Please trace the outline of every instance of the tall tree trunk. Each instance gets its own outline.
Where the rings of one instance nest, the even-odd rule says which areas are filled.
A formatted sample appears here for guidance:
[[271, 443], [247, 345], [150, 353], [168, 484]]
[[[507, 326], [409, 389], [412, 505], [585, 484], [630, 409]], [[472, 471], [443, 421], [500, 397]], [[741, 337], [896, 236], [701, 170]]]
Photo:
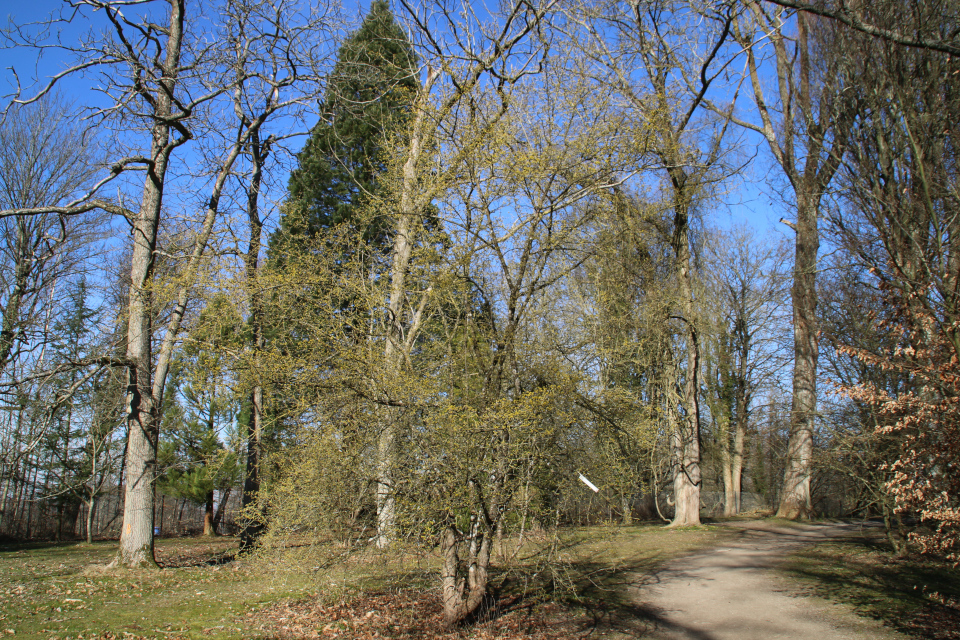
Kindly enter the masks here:
[[93, 525], [95, 510], [96, 512], [97, 502], [95, 496], [91, 496], [90, 500], [87, 503], [87, 509], [85, 527], [86, 540], [87, 544], [92, 544], [93, 540]]
[[11, 525], [11, 521], [9, 517], [9, 506], [12, 497], [11, 495], [12, 481], [16, 466], [11, 466], [3, 470], [6, 475], [3, 481], [0, 491], [0, 532], [4, 531], [8, 531]]
[[[422, 151], [426, 114], [424, 100], [439, 73], [431, 70], [415, 105], [416, 111], [406, 160], [403, 166], [400, 199], [400, 212], [392, 252], [390, 290], [387, 315], [387, 339], [384, 349], [384, 372], [388, 379], [394, 379], [399, 372], [403, 359], [403, 337], [402, 319], [406, 293], [406, 280], [414, 244], [414, 226], [418, 208], [416, 201], [416, 192], [418, 185], [418, 167]], [[392, 407], [385, 407], [380, 411], [383, 416], [378, 444], [376, 497], [377, 515], [377, 547], [384, 548], [390, 544], [395, 534], [396, 512], [394, 489], [394, 472], [397, 459], [397, 441], [399, 434], [399, 411]]]
[[62, 539], [64, 520], [65, 505], [62, 498], [57, 506], [57, 519], [54, 540], [59, 543]]
[[674, 186], [674, 249], [684, 322], [687, 330], [687, 368], [683, 394], [684, 415], [677, 421], [676, 454], [677, 471], [674, 477], [675, 514], [670, 527], [700, 525], [701, 458], [700, 445], [699, 374], [699, 344], [691, 268], [691, 255], [689, 243], [689, 196], [686, 191], [686, 177], [680, 170], [671, 174]]
[[794, 355], [793, 390], [789, 439], [783, 490], [777, 516], [790, 519], [805, 518], [812, 516], [811, 472], [814, 426], [816, 414], [816, 383], [818, 355], [816, 272], [819, 241], [817, 218], [817, 207], [806, 194], [798, 193], [798, 219], [796, 225], [796, 253], [793, 290]]
[[731, 434], [728, 427], [721, 430], [720, 434], [722, 439], [721, 442], [722, 473], [724, 489], [724, 505], [723, 514], [726, 518], [737, 514], [737, 497], [734, 485], [734, 468], [733, 455], [731, 449]]
[[262, 388], [257, 384], [250, 392], [249, 401], [251, 406], [250, 415], [247, 431], [245, 475], [241, 500], [241, 517], [240, 548], [241, 552], [253, 549], [263, 532], [263, 522], [260, 514], [251, 512], [256, 508], [256, 502], [260, 488], [260, 468], [262, 445]]
[[262, 178], [262, 172], [267, 152], [261, 144], [258, 133], [254, 132], [251, 138], [249, 148], [253, 169], [251, 181], [246, 190], [249, 233], [249, 241], [245, 261], [245, 282], [249, 307], [254, 359], [251, 371], [252, 384], [248, 398], [250, 413], [247, 428], [245, 469], [241, 501], [240, 530], [240, 552], [252, 550], [263, 531], [263, 523], [261, 515], [253, 513], [260, 486], [260, 463], [262, 452], [263, 420], [263, 389], [260, 383], [257, 359], [264, 346], [263, 317], [263, 306], [261, 293], [259, 289], [259, 258], [262, 241], [262, 221], [259, 215], [259, 196]]
[[176, 529], [176, 533], [179, 535], [182, 531], [182, 523], [183, 513], [187, 504], [187, 500], [185, 498], [180, 500], [180, 506], [178, 512]]
[[161, 534], [165, 533], [164, 532], [164, 524], [163, 526], [165, 511], [165, 494], [161, 493], [161, 497], [158, 520], [156, 522], [155, 530]]
[[740, 513], [742, 509], [742, 479], [744, 452], [747, 418], [745, 412], [741, 414], [739, 412], [735, 422], [734, 445], [732, 468], [732, 487], [735, 500], [732, 515], [736, 515]]
[[154, 488], [159, 422], [159, 408], [153, 395], [151, 346], [152, 342], [152, 313], [150, 282], [155, 266], [154, 256], [161, 210], [165, 174], [171, 151], [169, 118], [172, 112], [172, 101], [180, 59], [184, 14], [184, 0], [170, 0], [171, 7], [161, 87], [155, 97], [155, 123], [152, 130], [151, 157], [154, 163], [148, 169], [139, 213], [133, 229], [134, 243], [131, 265], [127, 346], [128, 373], [127, 390], [127, 419], [128, 435], [123, 518], [119, 550], [113, 566], [156, 567], [153, 538]]
[[[794, 364], [790, 432], [782, 495], [777, 516], [793, 519], [809, 517], [812, 511], [811, 471], [816, 404], [816, 383], [818, 352], [816, 309], [816, 264], [819, 245], [817, 217], [820, 201], [844, 156], [855, 111], [849, 93], [840, 80], [846, 75], [842, 66], [848, 58], [811, 48], [810, 15], [803, 11], [796, 14], [796, 39], [788, 39], [783, 31], [789, 16], [780, 7], [768, 12], [757, 0], [747, 0], [746, 4], [765, 37], [758, 40], [771, 43], [775, 55], [780, 102], [785, 111], [780, 123], [775, 123], [763, 95], [763, 87], [754, 50], [754, 33], [740, 43], [745, 46], [750, 77], [762, 126], [753, 128], [764, 135], [774, 156], [783, 169], [794, 191], [797, 206], [795, 267], [792, 294], [794, 329]], [[819, 70], [820, 84], [811, 83], [812, 56], [818, 56], [814, 61], [828, 68]], [[802, 155], [795, 152], [797, 141], [803, 149]]]

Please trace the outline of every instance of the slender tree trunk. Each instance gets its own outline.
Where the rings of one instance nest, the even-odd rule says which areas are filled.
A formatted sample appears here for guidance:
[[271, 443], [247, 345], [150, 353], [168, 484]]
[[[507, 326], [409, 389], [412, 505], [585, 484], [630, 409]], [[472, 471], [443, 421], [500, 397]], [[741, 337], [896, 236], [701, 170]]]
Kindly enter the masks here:
[[127, 398], [127, 417], [128, 435], [123, 518], [119, 551], [112, 565], [132, 567], [156, 567], [153, 542], [154, 484], [156, 469], [156, 451], [159, 432], [159, 409], [153, 396], [151, 347], [152, 343], [152, 309], [149, 283], [155, 266], [154, 256], [161, 210], [166, 167], [171, 153], [169, 119], [180, 56], [184, 15], [184, 0], [170, 0], [171, 9], [163, 70], [162, 91], [157, 92], [151, 154], [154, 163], [148, 170], [139, 214], [133, 229], [134, 243], [132, 259], [127, 342], [128, 375]]
[[[387, 337], [384, 354], [384, 374], [393, 380], [399, 372], [403, 356], [403, 334], [401, 322], [406, 295], [406, 279], [415, 239], [413, 238], [415, 219], [417, 214], [416, 193], [418, 182], [418, 167], [422, 151], [426, 114], [423, 102], [438, 74], [432, 70], [421, 90], [421, 97], [416, 104], [416, 111], [407, 157], [402, 170], [402, 181], [400, 197], [400, 212], [392, 252], [391, 276], [387, 318]], [[384, 548], [390, 544], [395, 534], [396, 510], [394, 491], [394, 472], [397, 460], [397, 441], [399, 434], [399, 411], [391, 407], [384, 407], [381, 412], [383, 416], [378, 444], [376, 497], [377, 515], [377, 547]]]
[[59, 543], [62, 541], [62, 537], [64, 520], [65, 505], [62, 500], [57, 506], [57, 519], [55, 531], [55, 541]]
[[[39, 454], [33, 469], [33, 479], [29, 487], [30, 497], [25, 499], [27, 504], [26, 523], [26, 532], [25, 537], [30, 539], [33, 529], [33, 522], [34, 505], [36, 504], [37, 484], [37, 480], [39, 472], [40, 462]], [[39, 517], [38, 522], [39, 525]]]
[[215, 532], [221, 530], [225, 509], [227, 503], [232, 489], [228, 487], [222, 490], [222, 494], [213, 519], [213, 527]]
[[240, 551], [248, 551], [252, 549], [263, 532], [263, 523], [258, 514], [251, 513], [255, 506], [260, 487], [260, 462], [262, 446], [262, 388], [258, 385], [251, 391], [249, 401], [251, 405], [249, 422], [247, 431], [245, 476], [241, 501], [241, 516], [242, 520], [240, 536]]
[[159, 517], [155, 529], [159, 531], [160, 535], [164, 533], [164, 528], [165, 502], [165, 494], [161, 493], [161, 497], [160, 506]]
[[13, 466], [4, 470], [7, 475], [3, 482], [0, 492], [0, 531], [8, 530], [11, 523], [9, 516], [10, 495], [13, 473], [14, 473]]
[[178, 511], [176, 530], [176, 532], [178, 535], [182, 533], [182, 523], [183, 513], [185, 509], [187, 503], [187, 499], [180, 499], [180, 507]]
[[95, 494], [91, 495], [90, 499], [87, 503], [87, 507], [86, 522], [85, 526], [86, 530], [86, 542], [91, 545], [93, 541], [93, 528], [94, 516], [97, 506], [97, 502]]
[[721, 430], [722, 460], [722, 471], [724, 490], [724, 506], [723, 515], [727, 518], [737, 514], [737, 510], [736, 504], [737, 500], [736, 491], [734, 485], [734, 466], [733, 457], [731, 449], [731, 435], [728, 428]]
[[732, 472], [732, 481], [733, 493], [735, 498], [734, 509], [732, 515], [736, 515], [740, 513], [742, 508], [742, 481], [744, 450], [745, 436], [745, 419], [737, 418], [734, 437], [733, 465]]
[[251, 138], [249, 149], [253, 165], [253, 174], [247, 190], [247, 208], [249, 232], [250, 236], [245, 261], [245, 281], [250, 314], [254, 359], [251, 371], [252, 385], [248, 398], [250, 414], [247, 427], [245, 471], [241, 500], [240, 529], [240, 552], [252, 550], [263, 531], [262, 515], [253, 513], [260, 486], [260, 463], [262, 452], [263, 420], [263, 388], [260, 383], [257, 359], [264, 346], [263, 317], [263, 306], [261, 293], [259, 289], [259, 258], [262, 240], [262, 221], [259, 215], [259, 197], [263, 166], [266, 159], [266, 150], [262, 148], [257, 132]]

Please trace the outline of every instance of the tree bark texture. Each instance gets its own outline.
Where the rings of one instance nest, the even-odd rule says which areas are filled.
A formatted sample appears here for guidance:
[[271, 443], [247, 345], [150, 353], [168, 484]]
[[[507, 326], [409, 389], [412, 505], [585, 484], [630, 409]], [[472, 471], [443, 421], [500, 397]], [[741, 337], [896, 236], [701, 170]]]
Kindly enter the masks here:
[[447, 628], [452, 628], [462, 623], [477, 612], [486, 595], [491, 547], [491, 536], [481, 531], [479, 525], [474, 521], [469, 538], [469, 555], [467, 559], [466, 575], [462, 575], [461, 562], [458, 551], [459, 537], [455, 527], [451, 525], [445, 529], [441, 543], [442, 569], [442, 593], [444, 609], [444, 623]]
[[[384, 350], [384, 374], [391, 379], [395, 378], [403, 362], [403, 334], [401, 322], [406, 295], [406, 280], [414, 244], [414, 218], [417, 213], [416, 192], [418, 184], [418, 166], [422, 152], [426, 114], [424, 100], [438, 74], [432, 70], [421, 90], [421, 97], [416, 104], [417, 111], [412, 126], [408, 152], [402, 171], [399, 215], [392, 253], [390, 289], [386, 322], [387, 326], [387, 338]], [[396, 446], [399, 433], [399, 412], [395, 407], [382, 407], [381, 431], [378, 440], [377, 479], [376, 487], [377, 533], [376, 544], [380, 549], [389, 545], [395, 534], [396, 512], [394, 471], [397, 460]]]
[[818, 350], [816, 272], [819, 243], [817, 219], [817, 207], [798, 194], [798, 211], [794, 281], [792, 289], [795, 357], [790, 430], [783, 491], [777, 516], [790, 519], [805, 518], [812, 516], [811, 473], [814, 426], [816, 414], [816, 385]]
[[[245, 259], [245, 282], [249, 307], [255, 367], [259, 366], [255, 359], [264, 346], [263, 315], [263, 304], [259, 284], [259, 257], [261, 248], [263, 222], [259, 215], [259, 196], [266, 153], [255, 131], [251, 138], [250, 153], [253, 164], [253, 173], [247, 191], [247, 209], [250, 238]], [[262, 518], [252, 513], [260, 486], [260, 461], [262, 454], [263, 414], [263, 388], [259, 381], [259, 372], [252, 371], [252, 384], [249, 395], [250, 414], [247, 433], [244, 480], [241, 499], [240, 536], [240, 551], [249, 551], [254, 547], [263, 530]]]
[[684, 413], [676, 423], [676, 470], [674, 481], [675, 514], [670, 527], [700, 525], [701, 459], [700, 435], [699, 380], [700, 357], [691, 267], [691, 255], [689, 243], [689, 197], [685, 190], [685, 175], [678, 171], [676, 176], [672, 176], [675, 191], [674, 248], [681, 299], [680, 303], [687, 331], [687, 368], [682, 401]]
[[214, 524], [214, 494], [212, 490], [207, 493], [205, 501], [204, 517], [203, 524], [203, 536], [216, 536], [216, 530]]
[[123, 518], [119, 552], [113, 564], [131, 567], [156, 566], [153, 542], [154, 487], [159, 423], [158, 409], [152, 392], [151, 367], [152, 318], [150, 283], [155, 264], [154, 259], [166, 168], [172, 148], [169, 143], [171, 107], [180, 55], [184, 15], [184, 0], [172, 0], [169, 27], [163, 69], [162, 90], [155, 94], [155, 123], [152, 130], [151, 157], [154, 163], [148, 169], [139, 214], [133, 228], [134, 243], [132, 256], [126, 356], [129, 362], [127, 388], [127, 421], [128, 431]]

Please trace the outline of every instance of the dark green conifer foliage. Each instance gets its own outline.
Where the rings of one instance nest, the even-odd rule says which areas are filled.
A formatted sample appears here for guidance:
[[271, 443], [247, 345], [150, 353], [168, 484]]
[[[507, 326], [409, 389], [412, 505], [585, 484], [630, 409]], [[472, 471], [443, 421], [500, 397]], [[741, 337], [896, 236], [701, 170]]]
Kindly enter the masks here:
[[310, 239], [324, 229], [343, 223], [356, 224], [366, 244], [387, 247], [388, 220], [360, 221], [357, 214], [360, 205], [378, 191], [378, 178], [385, 169], [384, 142], [403, 131], [411, 113], [411, 106], [418, 88], [417, 59], [408, 39], [394, 18], [386, 1], [376, 0], [359, 29], [342, 44], [321, 108], [321, 118], [298, 157], [298, 166], [292, 173], [288, 184], [289, 198], [278, 231], [271, 240], [271, 262], [282, 262], [284, 254], [297, 250], [298, 239]]

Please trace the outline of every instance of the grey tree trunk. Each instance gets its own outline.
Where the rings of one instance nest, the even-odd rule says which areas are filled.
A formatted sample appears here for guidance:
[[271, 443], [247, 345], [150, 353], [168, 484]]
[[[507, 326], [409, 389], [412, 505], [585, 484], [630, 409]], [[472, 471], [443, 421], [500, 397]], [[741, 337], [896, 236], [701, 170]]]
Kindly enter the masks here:
[[687, 368], [683, 394], [683, 406], [685, 414], [676, 423], [676, 471], [674, 478], [675, 515], [669, 527], [700, 525], [701, 457], [700, 442], [699, 376], [700, 358], [691, 267], [691, 255], [689, 243], [689, 197], [684, 189], [686, 176], [679, 171], [672, 177], [675, 185], [674, 203], [675, 211], [673, 244], [676, 260], [676, 270], [679, 282], [682, 309], [687, 330]]
[[[395, 378], [402, 365], [404, 352], [403, 347], [404, 337], [402, 318], [406, 294], [406, 280], [415, 239], [413, 238], [415, 218], [417, 214], [416, 192], [418, 185], [418, 167], [422, 153], [425, 122], [425, 107], [423, 101], [438, 74], [432, 70], [421, 90], [421, 99], [417, 101], [417, 112], [414, 119], [407, 157], [403, 166], [399, 216], [392, 254], [390, 289], [387, 316], [387, 337], [384, 353], [384, 374], [390, 378]], [[397, 461], [397, 441], [399, 433], [399, 413], [394, 407], [383, 407], [381, 429], [378, 441], [377, 481], [376, 486], [377, 532], [376, 545], [383, 549], [390, 544], [395, 534], [396, 510], [394, 491], [394, 472]], [[412, 340], [415, 331], [407, 331], [406, 341]]]
[[92, 495], [87, 505], [86, 524], [86, 540], [87, 544], [92, 544], [93, 540], [93, 528], [94, 516], [98, 502], [95, 495]]
[[149, 284], [154, 268], [154, 259], [166, 169], [171, 151], [169, 119], [179, 63], [183, 31], [184, 0], [170, 0], [171, 10], [163, 69], [162, 90], [156, 93], [155, 122], [152, 131], [151, 157], [154, 163], [148, 169], [139, 213], [133, 228], [134, 243], [131, 266], [127, 346], [128, 373], [127, 390], [127, 416], [128, 436], [124, 493], [123, 521], [119, 550], [113, 566], [156, 566], [153, 540], [154, 488], [158, 433], [158, 409], [154, 398], [151, 372], [152, 314]]
[[[788, 15], [778, 8], [768, 13], [756, 0], [749, 0], [746, 4], [774, 51], [777, 70], [779, 99], [785, 110], [780, 123], [774, 122], [766, 100], [754, 51], [753, 34], [741, 43], [745, 46], [750, 77], [762, 126], [747, 126], [763, 134], [774, 156], [788, 178], [795, 193], [797, 207], [795, 264], [792, 294], [794, 329], [794, 363], [790, 434], [784, 476], [784, 487], [777, 516], [792, 519], [810, 517], [812, 509], [811, 485], [813, 437], [816, 414], [816, 383], [818, 352], [816, 309], [816, 267], [819, 242], [817, 219], [820, 201], [836, 172], [847, 145], [854, 109], [838, 79], [843, 75], [843, 57], [811, 51], [810, 16], [803, 12], [796, 13], [797, 38], [789, 39], [783, 34]], [[815, 62], [830, 68], [819, 72], [824, 81], [821, 86], [813, 86], [810, 79], [812, 57], [819, 55]], [[796, 152], [797, 142], [803, 149], [802, 155]], [[820, 108], [814, 111], [814, 100]]]
[[798, 219], [796, 225], [796, 255], [792, 290], [795, 356], [790, 431], [783, 490], [777, 516], [790, 519], [805, 518], [812, 516], [811, 473], [814, 426], [816, 414], [816, 382], [818, 355], [816, 273], [819, 238], [817, 224], [817, 207], [798, 193]]

